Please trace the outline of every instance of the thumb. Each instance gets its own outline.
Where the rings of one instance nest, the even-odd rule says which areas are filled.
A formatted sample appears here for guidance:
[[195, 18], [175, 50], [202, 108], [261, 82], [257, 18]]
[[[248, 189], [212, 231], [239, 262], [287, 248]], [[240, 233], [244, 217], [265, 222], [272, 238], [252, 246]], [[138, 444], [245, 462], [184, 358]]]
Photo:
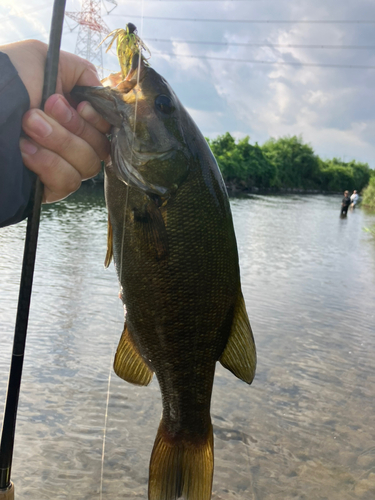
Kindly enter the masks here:
[[58, 77], [57, 87], [56, 92], [65, 94], [69, 93], [75, 85], [88, 86], [102, 86], [96, 69], [94, 65], [88, 61], [74, 54], [68, 52], [62, 51], [60, 53]]

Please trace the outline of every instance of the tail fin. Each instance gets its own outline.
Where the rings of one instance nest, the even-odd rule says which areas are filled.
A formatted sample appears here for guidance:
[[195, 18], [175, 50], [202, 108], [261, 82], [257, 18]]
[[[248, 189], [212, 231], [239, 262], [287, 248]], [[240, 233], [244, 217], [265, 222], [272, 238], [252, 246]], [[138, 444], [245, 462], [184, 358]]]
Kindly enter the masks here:
[[176, 500], [181, 497], [187, 500], [211, 500], [213, 470], [213, 434], [211, 422], [206, 441], [197, 442], [177, 441], [173, 442], [167, 439], [162, 420], [159, 427], [151, 457], [149, 473], [149, 500]]

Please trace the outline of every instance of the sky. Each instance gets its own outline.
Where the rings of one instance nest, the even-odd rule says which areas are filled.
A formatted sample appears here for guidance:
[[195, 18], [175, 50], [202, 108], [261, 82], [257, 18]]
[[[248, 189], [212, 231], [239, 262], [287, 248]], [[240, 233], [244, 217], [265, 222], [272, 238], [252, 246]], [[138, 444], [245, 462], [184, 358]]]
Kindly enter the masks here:
[[[336, 157], [346, 161], [354, 159], [365, 162], [375, 169], [375, 0], [160, 0], [118, 0], [118, 6], [110, 13], [114, 3], [103, 0], [101, 7], [102, 19], [111, 30], [123, 27], [130, 21], [137, 26], [139, 34], [151, 50], [151, 66], [166, 78], [205, 136], [213, 138], [228, 131], [238, 139], [250, 135], [250, 142], [262, 144], [271, 137], [300, 135], [323, 160]], [[48, 42], [53, 1], [41, 0], [0, 0], [0, 45], [29, 38]], [[75, 53], [79, 25], [67, 18], [63, 29], [62, 49]], [[119, 70], [114, 52], [106, 54], [103, 49], [104, 75]], [[83, 3], [79, 0], [67, 0], [66, 12], [79, 12]]]

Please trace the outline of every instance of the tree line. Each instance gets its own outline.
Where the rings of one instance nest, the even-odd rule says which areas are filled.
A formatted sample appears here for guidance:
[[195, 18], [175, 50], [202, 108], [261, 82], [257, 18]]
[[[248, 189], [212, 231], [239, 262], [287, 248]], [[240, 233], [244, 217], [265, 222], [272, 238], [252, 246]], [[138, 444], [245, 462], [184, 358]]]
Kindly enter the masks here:
[[278, 190], [289, 189], [312, 190], [331, 192], [353, 191], [355, 189], [359, 192], [368, 185], [371, 177], [375, 185], [375, 173], [368, 164], [353, 160], [348, 162], [335, 158], [331, 160], [323, 160], [316, 155], [310, 145], [304, 143], [301, 137], [294, 136], [275, 139], [271, 138], [260, 147], [256, 142], [254, 145], [250, 144], [248, 136], [240, 140], [236, 141], [232, 135], [228, 132], [214, 139], [206, 139], [217, 161], [225, 182], [231, 189], [248, 190], [255, 188], [262, 190]]

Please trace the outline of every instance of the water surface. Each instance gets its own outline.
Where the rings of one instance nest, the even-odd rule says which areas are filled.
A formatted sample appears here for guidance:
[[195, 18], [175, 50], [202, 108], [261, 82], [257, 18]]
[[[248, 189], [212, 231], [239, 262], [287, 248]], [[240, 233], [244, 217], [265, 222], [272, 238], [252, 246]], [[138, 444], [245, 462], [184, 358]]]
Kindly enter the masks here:
[[[239, 249], [243, 290], [258, 349], [258, 368], [254, 383], [249, 387], [221, 367], [217, 367], [212, 404], [215, 444], [214, 500], [373, 500], [375, 496], [375, 240], [362, 228], [375, 224], [375, 215], [358, 209], [344, 220], [339, 218], [340, 196], [252, 196], [231, 201]], [[86, 189], [65, 201], [43, 209], [19, 410], [12, 477], [16, 485], [18, 498], [41, 500], [59, 499], [86, 500], [99, 498], [103, 434], [109, 376], [114, 352], [123, 327], [123, 314], [114, 267], [104, 270], [107, 218], [102, 195]], [[147, 499], [148, 463], [161, 412], [160, 393], [155, 379], [148, 388], [132, 386], [111, 374], [102, 499]], [[14, 327], [25, 227], [23, 223], [0, 231], [0, 412], [3, 411]]]

